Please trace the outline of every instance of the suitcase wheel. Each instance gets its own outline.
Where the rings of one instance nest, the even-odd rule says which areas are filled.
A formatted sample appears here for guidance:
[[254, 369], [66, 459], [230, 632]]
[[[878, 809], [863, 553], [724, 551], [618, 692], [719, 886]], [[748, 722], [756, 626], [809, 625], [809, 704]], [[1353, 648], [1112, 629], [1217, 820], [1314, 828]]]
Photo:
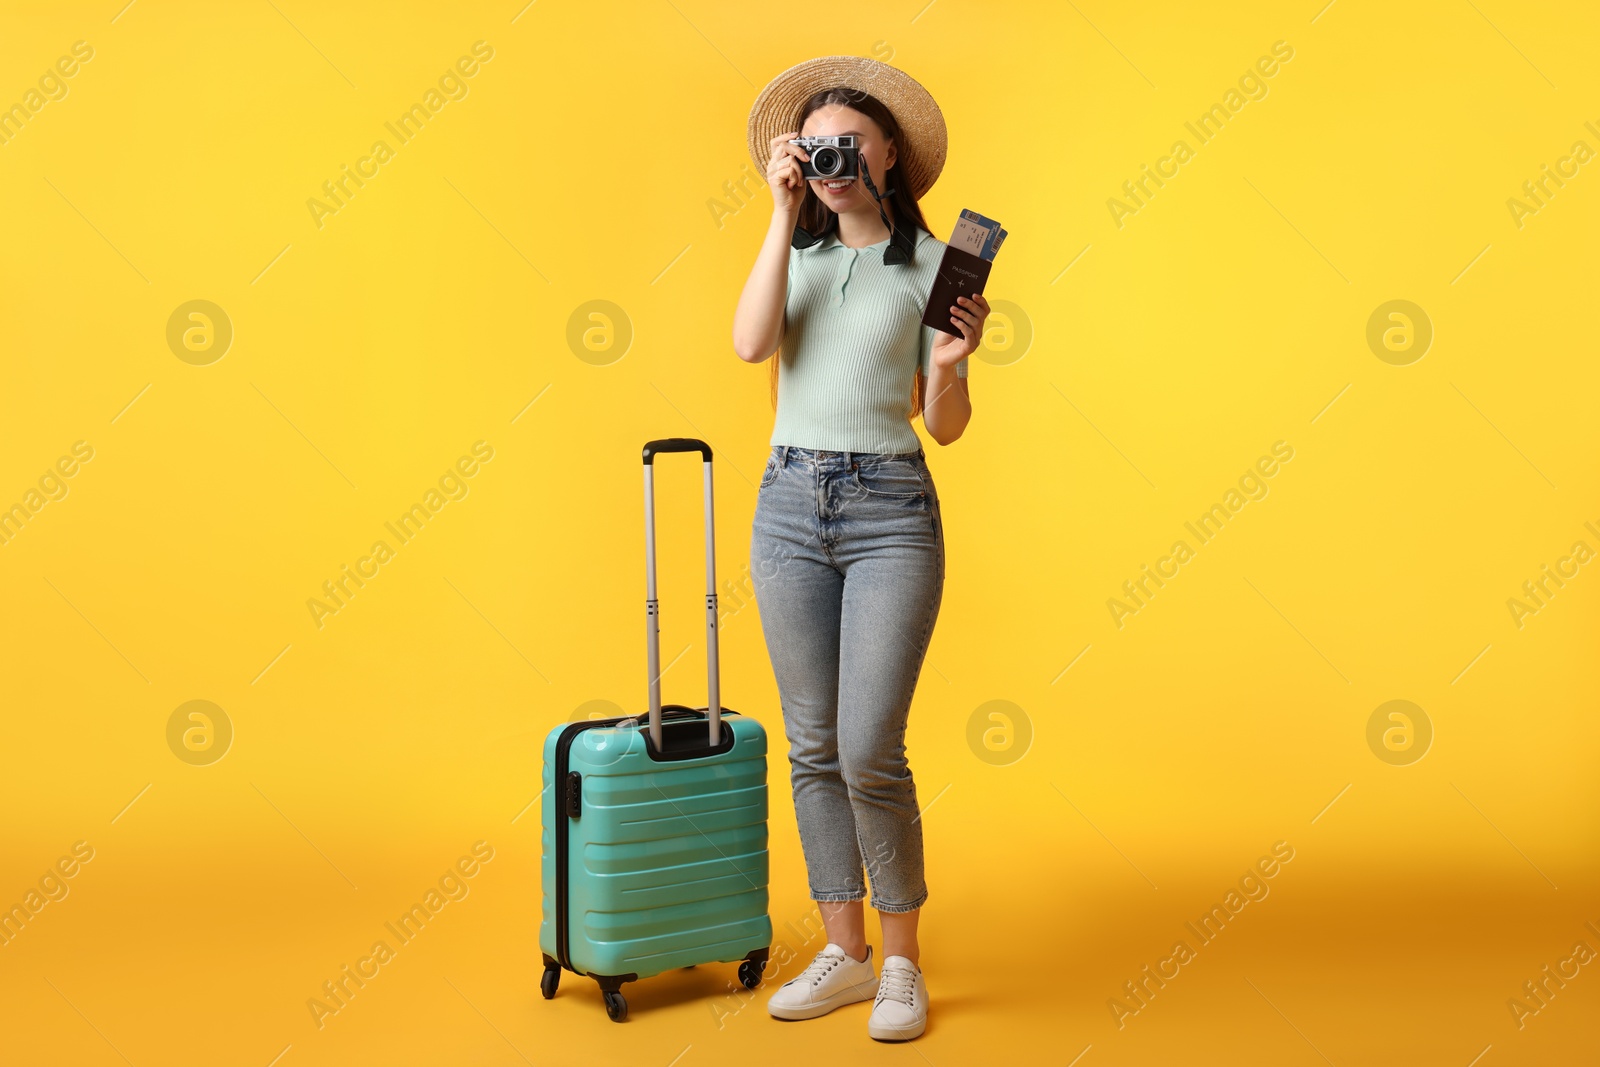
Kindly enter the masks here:
[[755, 989], [762, 981], [763, 964], [752, 960], [746, 960], [740, 963], [738, 970], [738, 977], [746, 989]]
[[625, 997], [619, 992], [606, 990], [603, 994], [607, 1015], [614, 1022], [622, 1022], [626, 1018], [627, 1010], [627, 1003]]
[[540, 989], [544, 999], [552, 999], [555, 995], [560, 981], [560, 966], [545, 966], [540, 982]]

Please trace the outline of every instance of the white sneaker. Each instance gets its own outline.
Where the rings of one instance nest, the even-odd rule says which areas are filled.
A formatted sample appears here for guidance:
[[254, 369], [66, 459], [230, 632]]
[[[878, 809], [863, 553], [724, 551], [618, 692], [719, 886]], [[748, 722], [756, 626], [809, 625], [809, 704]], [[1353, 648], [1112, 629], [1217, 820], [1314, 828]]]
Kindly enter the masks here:
[[839, 945], [829, 942], [802, 973], [784, 984], [768, 1000], [768, 1012], [776, 1018], [792, 1020], [811, 1019], [827, 1013], [838, 1007], [872, 998], [878, 989], [878, 980], [872, 964], [872, 948], [868, 946], [866, 959], [859, 961], [853, 959]]
[[925, 1031], [928, 1000], [923, 975], [918, 966], [906, 957], [893, 955], [885, 958], [874, 1006], [868, 1022], [869, 1037], [883, 1041], [902, 1041], [917, 1037]]

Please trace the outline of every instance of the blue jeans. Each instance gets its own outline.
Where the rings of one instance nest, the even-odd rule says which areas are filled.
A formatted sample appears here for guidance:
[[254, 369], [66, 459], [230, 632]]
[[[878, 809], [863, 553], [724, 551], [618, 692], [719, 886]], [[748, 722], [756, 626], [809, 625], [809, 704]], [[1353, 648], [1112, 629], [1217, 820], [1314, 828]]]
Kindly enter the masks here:
[[938, 496], [922, 452], [891, 454], [824, 451], [774, 445], [758, 493], [751, 543], [753, 583], [789, 740], [792, 790], [812, 899], [821, 902], [856, 901], [867, 896], [863, 864], [871, 880], [872, 906], [882, 912], [908, 912], [921, 907], [927, 896], [919, 806], [903, 743], [911, 701], [940, 606], [944, 575], [944, 549]]

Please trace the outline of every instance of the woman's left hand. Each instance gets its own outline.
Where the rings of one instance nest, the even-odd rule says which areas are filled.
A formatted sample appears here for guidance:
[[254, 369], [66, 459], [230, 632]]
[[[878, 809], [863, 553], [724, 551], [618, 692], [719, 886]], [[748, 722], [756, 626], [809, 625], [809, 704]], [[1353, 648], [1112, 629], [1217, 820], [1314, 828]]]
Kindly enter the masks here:
[[952, 323], [961, 331], [961, 337], [939, 331], [931, 350], [931, 357], [935, 365], [946, 368], [952, 368], [962, 359], [974, 352], [981, 342], [984, 324], [990, 312], [989, 304], [981, 294], [974, 294], [971, 298], [963, 296], [957, 298], [959, 306], [951, 308]]

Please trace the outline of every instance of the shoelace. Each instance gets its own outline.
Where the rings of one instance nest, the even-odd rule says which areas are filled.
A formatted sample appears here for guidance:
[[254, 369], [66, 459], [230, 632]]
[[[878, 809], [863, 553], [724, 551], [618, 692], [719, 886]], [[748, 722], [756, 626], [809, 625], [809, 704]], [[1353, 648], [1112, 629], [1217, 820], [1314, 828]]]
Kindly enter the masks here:
[[886, 967], [881, 974], [877, 997], [877, 1001], [893, 1000], [910, 1008], [914, 1007], [915, 973], [908, 969], [900, 967]]
[[845, 956], [819, 953], [805, 971], [796, 977], [795, 981], [803, 981], [813, 986], [820, 982], [829, 972], [843, 960]]

